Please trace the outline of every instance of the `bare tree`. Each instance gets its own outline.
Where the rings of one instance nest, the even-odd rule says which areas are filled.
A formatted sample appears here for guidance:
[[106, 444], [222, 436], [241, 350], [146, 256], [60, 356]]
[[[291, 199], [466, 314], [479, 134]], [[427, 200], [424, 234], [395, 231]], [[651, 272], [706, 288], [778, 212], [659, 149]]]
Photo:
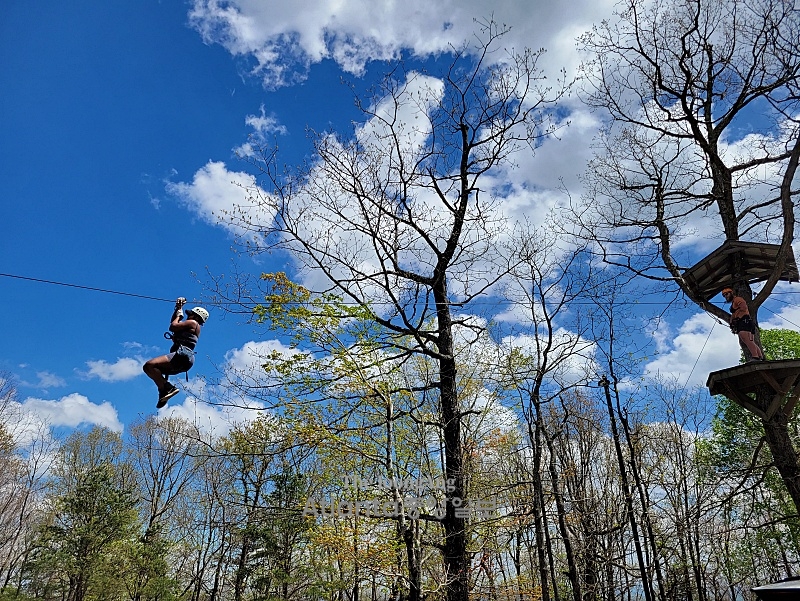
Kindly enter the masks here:
[[[776, 243], [780, 246], [772, 271], [754, 298], [743, 260], [733, 257], [730, 276], [738, 293], [747, 300], [753, 319], [783, 274], [795, 232], [794, 200], [799, 190], [792, 187], [800, 156], [800, 10], [789, 0], [674, 0], [650, 2], [626, 0], [613, 22], [604, 23], [582, 38], [582, 47], [594, 56], [586, 66], [586, 101], [611, 115], [611, 121], [599, 138], [597, 154], [588, 171], [586, 203], [574, 207], [573, 216], [581, 234], [597, 242], [605, 260], [654, 281], [675, 283], [674, 289], [717, 318], [728, 321], [728, 312], [712, 303], [685, 272], [694, 262], [692, 245], [684, 243], [701, 231], [703, 239]], [[787, 417], [780, 411], [762, 422], [777, 467], [800, 511], [800, 465], [786, 428]]]
[[442, 553], [447, 579], [447, 598], [452, 601], [468, 599], [470, 562], [468, 521], [456, 508], [465, 495], [462, 422], [465, 417], [459, 391], [453, 330], [460, 325], [472, 327], [456, 314], [453, 307], [466, 307], [506, 272], [494, 245], [503, 225], [491, 197], [479, 187], [483, 177], [511, 161], [516, 150], [535, 147], [537, 139], [549, 133], [547, 112], [564, 90], [545, 87], [536, 63], [540, 52], [512, 52], [498, 47], [504, 30], [489, 22], [477, 44], [454, 51], [455, 60], [441, 77], [395, 70], [385, 81], [370, 104], [358, 104], [367, 119], [350, 142], [327, 132], [316, 137], [315, 162], [297, 174], [278, 173], [274, 152], [264, 148], [259, 164], [263, 177], [248, 199], [262, 214], [247, 206], [229, 217], [252, 232], [256, 252], [272, 248], [288, 249], [300, 263], [309, 284], [319, 292], [331, 292], [367, 311], [382, 346], [392, 361], [415, 355], [428, 356], [438, 367], [432, 390], [438, 395], [438, 424], [444, 441], [443, 472], [453, 486], [448, 488]]
[[[559, 583], [563, 580], [556, 575], [554, 555], [563, 553], [567, 563], [566, 571], [573, 598], [577, 601], [581, 600], [582, 590], [571, 534], [568, 530], [562, 481], [553, 442], [564, 430], [555, 401], [578, 383], [586, 381], [585, 366], [591, 364], [592, 344], [582, 336], [588, 331], [588, 321], [576, 302], [587, 292], [592, 280], [591, 266], [582, 261], [586, 257], [585, 248], [569, 240], [567, 245], [552, 234], [556, 228], [545, 226], [538, 229], [520, 228], [512, 243], [514, 264], [506, 291], [523, 330], [508, 350], [506, 369], [521, 419], [526, 425], [531, 457], [529, 476], [533, 489], [531, 511], [537, 543], [539, 577], [542, 599], [560, 598]], [[553, 541], [549, 532], [547, 499], [549, 495], [555, 505], [559, 542]]]
[[169, 529], [174, 520], [173, 513], [181, 498], [189, 489], [200, 468], [199, 451], [199, 433], [196, 427], [188, 421], [175, 418], [156, 419], [152, 416], [131, 426], [127, 442], [128, 458], [137, 473], [143, 533], [139, 541], [141, 547], [140, 554], [128, 582], [128, 593], [132, 601], [138, 601], [147, 595], [147, 590], [155, 588], [156, 584], [169, 573], [167, 558], [168, 548], [171, 543]]
[[[714, 309], [681, 277], [686, 266], [672, 253], [676, 243], [687, 238], [699, 224], [714, 228], [715, 237], [733, 241], [746, 237], [791, 242], [794, 221], [791, 185], [800, 151], [796, 114], [800, 97], [800, 15], [792, 2], [751, 0], [652, 2], [626, 1], [616, 26], [605, 23], [583, 38], [583, 48], [595, 56], [586, 66], [588, 104], [608, 112], [613, 119], [599, 140], [598, 153], [587, 175], [591, 197], [612, 201], [595, 204], [596, 212], [578, 221], [602, 243], [607, 260], [635, 270], [638, 274], [664, 281], [675, 281], [688, 297], [713, 313]], [[748, 138], [743, 148], [732, 147], [733, 138], [757, 115], [760, 129]], [[780, 262], [772, 279], [752, 304], [756, 309], [770, 293], [784, 265]], [[727, 317], [718, 308], [716, 316]]]
[[42, 517], [41, 503], [44, 493], [47, 473], [56, 449], [56, 444], [50, 434], [48, 425], [40, 421], [27, 419], [21, 406], [17, 401], [16, 388], [9, 374], [0, 374], [0, 457], [0, 588], [20, 590], [22, 569], [30, 552], [36, 529]]

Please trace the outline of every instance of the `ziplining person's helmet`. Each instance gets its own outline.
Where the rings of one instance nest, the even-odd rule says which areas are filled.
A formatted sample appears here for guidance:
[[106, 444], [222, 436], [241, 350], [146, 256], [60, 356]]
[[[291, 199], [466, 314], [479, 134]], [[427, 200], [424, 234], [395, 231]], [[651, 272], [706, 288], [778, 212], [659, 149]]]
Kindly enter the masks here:
[[209, 316], [209, 312], [205, 309], [201, 307], [194, 307], [188, 311], [200, 318], [202, 323], [206, 322]]

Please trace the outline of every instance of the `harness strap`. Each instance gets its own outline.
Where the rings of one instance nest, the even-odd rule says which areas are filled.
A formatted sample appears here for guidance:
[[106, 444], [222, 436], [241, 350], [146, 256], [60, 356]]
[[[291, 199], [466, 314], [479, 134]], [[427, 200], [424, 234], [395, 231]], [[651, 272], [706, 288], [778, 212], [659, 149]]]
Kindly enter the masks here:
[[[174, 335], [171, 331], [166, 331], [163, 335], [165, 339], [169, 340], [174, 341]], [[189, 348], [188, 346], [182, 345], [180, 345], [188, 349], [188, 350], [194, 354], [194, 349]], [[184, 372], [185, 374], [186, 381], [188, 384], [188, 373], [189, 369]]]

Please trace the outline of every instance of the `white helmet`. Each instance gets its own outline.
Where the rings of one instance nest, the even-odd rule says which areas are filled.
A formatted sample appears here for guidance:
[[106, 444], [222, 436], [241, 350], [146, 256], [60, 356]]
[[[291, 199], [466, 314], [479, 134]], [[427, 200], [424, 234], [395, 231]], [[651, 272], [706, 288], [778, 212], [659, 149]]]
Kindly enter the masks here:
[[209, 316], [209, 312], [203, 308], [198, 306], [193, 308], [189, 310], [189, 313], [192, 313], [201, 319], [203, 324], [207, 320]]

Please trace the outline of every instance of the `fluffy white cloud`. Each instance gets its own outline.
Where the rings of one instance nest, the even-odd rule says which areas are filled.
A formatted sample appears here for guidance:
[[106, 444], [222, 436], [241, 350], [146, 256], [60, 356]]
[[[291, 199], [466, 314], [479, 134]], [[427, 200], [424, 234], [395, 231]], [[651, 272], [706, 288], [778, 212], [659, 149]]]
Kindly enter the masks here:
[[645, 377], [654, 377], [658, 375], [675, 377], [680, 384], [688, 387], [705, 385], [710, 372], [738, 365], [740, 357], [740, 350], [737, 338], [730, 331], [727, 325], [722, 324], [708, 314], [702, 313], [693, 315], [680, 325], [676, 333], [669, 331], [669, 327], [664, 321], [658, 333], [658, 344], [660, 351], [656, 359], [647, 364], [644, 371]]
[[261, 366], [273, 352], [292, 353], [296, 351], [276, 340], [251, 341], [226, 353], [223, 368], [225, 384], [209, 384], [201, 378], [193, 378], [187, 383], [178, 383], [187, 395], [181, 404], [170, 404], [159, 411], [159, 416], [168, 417], [177, 417], [190, 421], [203, 432], [216, 436], [224, 436], [236, 425], [252, 421], [265, 411], [265, 404], [246, 395], [248, 385], [263, 385], [265, 376]]
[[[564, 328], [558, 328], [553, 332], [552, 347], [549, 351], [548, 362], [552, 374], [562, 385], [567, 386], [586, 382], [593, 374], [597, 373], [597, 367], [595, 362], [596, 344]], [[532, 334], [522, 334], [504, 337], [501, 343], [506, 353], [515, 350], [531, 357], [539, 357], [542, 341], [538, 341]]]
[[367, 62], [397, 57], [402, 50], [420, 58], [446, 52], [472, 38], [479, 26], [476, 22], [493, 17], [496, 22], [513, 26], [503, 45], [507, 47], [543, 47], [551, 50], [547, 59], [548, 69], [553, 75], [562, 67], [574, 73], [579, 61], [574, 42], [576, 36], [590, 28], [591, 24], [609, 16], [614, 3], [609, 0], [575, 0], [566, 11], [561, 3], [536, 0], [529, 2], [503, 2], [496, 0], [445, 0], [437, 2], [410, 0], [400, 3], [387, 0], [341, 0], [337, 2], [315, 2], [291, 3], [272, 0], [195, 0], [190, 13], [190, 21], [208, 43], [221, 43], [232, 55], [249, 57], [254, 63], [253, 71], [270, 86], [284, 85], [302, 78], [312, 64], [331, 58], [345, 72], [361, 74]]
[[[427, 232], [426, 240], [414, 228], [382, 217], [377, 207], [355, 204], [332, 172], [337, 159], [346, 164], [361, 160], [357, 167], [379, 179], [390, 163], [368, 164], [368, 157], [393, 157], [398, 153], [411, 165], [429, 141], [432, 126], [427, 112], [439, 102], [445, 89], [442, 80], [410, 71], [405, 82], [398, 82], [398, 101], [388, 96], [371, 108], [377, 116], [357, 126], [354, 143], [364, 150], [355, 156], [349, 148], [350, 140], [325, 139], [325, 153], [336, 157], [331, 166], [318, 163], [312, 167], [304, 189], [295, 188], [287, 218], [303, 239], [326, 256], [326, 270], [337, 282], [361, 288], [359, 294], [373, 299], [378, 307], [386, 298], [380, 284], [383, 270], [373, 251], [373, 240], [379, 238], [397, 250], [397, 259], [403, 268], [431, 273], [437, 258], [430, 244], [443, 248], [452, 228], [452, 214], [433, 191], [418, 186], [411, 209], [415, 225]], [[488, 207], [471, 206], [467, 221], [472, 227], [463, 229], [463, 244], [472, 252], [460, 258], [450, 279], [453, 287], [463, 284], [464, 290], [452, 290], [458, 296], [486, 286], [495, 271], [493, 242], [509, 235], [511, 228], [502, 226], [503, 219], [541, 223], [552, 208], [567, 199], [561, 188], [578, 184], [578, 175], [590, 152], [588, 141], [599, 123], [587, 111], [577, 111], [571, 126], [544, 140], [537, 154], [522, 152], [512, 157], [517, 163], [501, 166], [483, 176], [481, 202], [493, 204], [497, 221], [488, 224], [486, 233], [479, 226]], [[229, 171], [224, 163], [211, 161], [194, 174], [192, 183], [172, 183], [167, 188], [203, 219], [245, 237], [269, 228], [275, 215], [266, 192], [255, 188], [250, 175]], [[313, 289], [327, 288], [330, 283], [313, 264], [299, 270], [303, 283]], [[258, 133], [276, 127], [274, 120], [266, 117], [262, 108], [261, 117], [250, 116], [249, 123]], [[396, 148], [386, 147], [396, 139], [388, 134], [387, 123], [395, 123], [393, 133], [401, 132]], [[402, 292], [403, 281], [389, 283], [396, 292]], [[331, 258], [338, 255], [347, 256], [347, 266]], [[562, 156], [569, 156], [569, 168], [563, 169]], [[239, 149], [246, 154], [253, 150], [247, 144]]]
[[[540, 63], [550, 77], [562, 66], [573, 75], [580, 60], [574, 40], [594, 23], [611, 16], [614, 2], [579, 0], [564, 11], [563, 4], [548, 2], [510, 3], [476, 0], [432, 2], [413, 0], [401, 4], [383, 1], [344, 0], [334, 3], [303, 3], [298, 6], [266, 0], [194, 0], [189, 19], [207, 42], [221, 44], [233, 55], [252, 59], [255, 73], [269, 85], [285, 85], [305, 76], [310, 65], [330, 58], [343, 70], [360, 75], [368, 61], [395, 57], [402, 51], [421, 58], [445, 52], [474, 36], [478, 20], [492, 15], [497, 22], [514, 25], [502, 42], [505, 47], [541, 46], [549, 50]], [[599, 125], [599, 118], [571, 99], [560, 116], [571, 124], [543, 142], [535, 154], [520, 152], [513, 167], [485, 174], [481, 190], [497, 199], [499, 215], [513, 220], [525, 218], [538, 225], [549, 210], [567, 200], [566, 190], [574, 200], [582, 195], [581, 181]], [[708, 372], [737, 364], [739, 355], [737, 341], [725, 326], [704, 315], [691, 316], [674, 334], [663, 328], [654, 339], [660, 344], [658, 356], [646, 366], [646, 375], [671, 375], [689, 385], [704, 384]], [[191, 184], [174, 184], [171, 189], [205, 220], [217, 224], [218, 216], [241, 209], [252, 222], [265, 223], [274, 216], [269, 209], [250, 201], [244, 189], [253, 184], [246, 174], [228, 171], [223, 162], [210, 162], [196, 173]], [[365, 274], [372, 273], [374, 257], [368, 254], [372, 235], [330, 218], [325, 209], [309, 202], [305, 214], [313, 216], [302, 233], [326, 248], [350, 248], [352, 264]], [[682, 234], [686, 237], [673, 243], [687, 265], [714, 249], [720, 241], [708, 238], [708, 231], [718, 231], [717, 218], [699, 212], [686, 220]], [[723, 155], [746, 159], [751, 148], [775, 142], [762, 135], [754, 134], [740, 140], [721, 140]], [[421, 222], [431, 226], [427, 230], [444, 229], [441, 210], [421, 194], [417, 199]], [[425, 248], [419, 248], [402, 232], [394, 232], [407, 254], [406, 263], [410, 268], [429, 263]], [[260, 115], [249, 115], [247, 122], [257, 135], [281, 131], [277, 118], [262, 110]], [[246, 346], [229, 354], [230, 367], [252, 368], [260, 351]], [[380, 138], [379, 124], [367, 122], [356, 129], [359, 143]], [[301, 273], [305, 285], [318, 290], [329, 283], [311, 268]], [[750, 191], [762, 196], [769, 192], [774, 173], [764, 172]], [[408, 129], [419, 137], [407, 140], [406, 148], [412, 153], [428, 132], [425, 127]], [[324, 174], [317, 170], [309, 180], [324, 190], [327, 182]], [[346, 198], [334, 198], [342, 215], [349, 216]], [[224, 227], [239, 234], [246, 232], [239, 223], [223, 222]], [[358, 280], [368, 295], [373, 294], [367, 277]], [[800, 317], [787, 310], [783, 317], [798, 324]], [[410, 115], [399, 115], [404, 123], [421, 122]], [[253, 148], [245, 144], [237, 150], [248, 155]], [[518, 317], [508, 311], [501, 319], [514, 321]], [[747, 172], [741, 176], [752, 184], [755, 174]], [[346, 275], [331, 267], [334, 276]], [[451, 281], [456, 285], [460, 274], [455, 274]]]
[[86, 397], [77, 393], [73, 393], [56, 400], [51, 400], [29, 397], [22, 402], [19, 407], [19, 414], [25, 416], [25, 420], [29, 420], [31, 424], [41, 422], [53, 427], [59, 427], [63, 426], [73, 428], [84, 424], [101, 426], [120, 433], [124, 429], [115, 408], [108, 402], [97, 404], [92, 402]]
[[271, 223], [273, 215], [270, 209], [257, 201], [258, 198], [267, 198], [267, 194], [256, 187], [253, 176], [244, 172], [229, 171], [224, 162], [210, 161], [196, 172], [191, 183], [177, 183], [171, 182], [167, 184], [167, 191], [179, 198], [193, 212], [204, 221], [210, 224], [223, 226], [232, 233], [246, 238], [250, 235], [237, 218], [239, 211], [247, 211], [249, 222], [258, 223], [259, 215], [266, 226]]
[[[209, 43], [221, 43], [235, 56], [250, 56], [257, 62], [256, 71], [275, 84], [293, 81], [286, 71], [331, 58], [344, 70], [360, 74], [366, 61], [395, 57], [402, 48], [419, 57], [450, 51], [465, 41], [472, 41], [481, 21], [491, 14], [497, 23], [513, 25], [502, 46], [519, 50], [528, 45], [556, 48], [541, 65], [552, 75], [563, 66], [576, 67], [579, 61], [573, 40], [599, 18], [610, 14], [613, 3], [581, 1], [567, 12], [549, 3], [452, 2], [432, 3], [415, 0], [403, 4], [346, 0], [334, 4], [288, 5], [268, 1], [238, 0], [228, 1], [196, 0], [190, 13], [191, 22]], [[545, 141], [537, 154], [521, 153], [516, 164], [485, 175], [482, 186], [487, 198], [492, 195], [502, 199], [499, 214], [514, 219], [524, 217], [538, 224], [552, 207], [566, 200], [565, 187], [578, 195], [577, 179], [590, 153], [590, 142], [599, 123], [596, 117], [584, 109], [574, 109], [568, 117], [571, 125]], [[192, 184], [173, 184], [170, 189], [201, 217], [241, 235], [250, 229], [236, 218], [244, 214], [248, 222], [267, 225], [274, 213], [247, 196], [248, 175], [227, 170], [222, 162], [210, 162], [195, 174]], [[406, 82], [406, 97], [416, 100], [402, 104], [400, 113], [389, 118], [407, 126], [406, 151], [412, 154], [427, 141], [428, 124], [424, 109], [442, 94], [441, 81], [414, 73]], [[371, 240], [359, 240], [355, 228], [332, 228], [319, 206], [310, 206], [304, 211], [317, 217], [304, 233], [324, 244], [350, 244], [349, 248], [368, 248]], [[417, 218], [430, 225], [428, 231], [447, 224], [445, 208], [421, 194], [415, 199]], [[258, 140], [269, 131], [282, 132], [275, 116], [266, 114], [263, 105], [260, 114], [246, 118]], [[358, 142], [380, 146], [382, 121], [373, 118], [357, 129]], [[410, 263], [425, 264], [430, 249], [411, 248], [400, 231], [400, 247], [408, 249]], [[307, 180], [326, 190], [326, 174], [316, 171]], [[355, 257], [363, 273], [369, 273], [372, 257]], [[395, 107], [386, 101], [374, 108], [377, 115], [389, 114]], [[314, 288], [319, 276], [311, 270], [304, 273], [304, 283]], [[249, 142], [238, 147], [237, 152], [249, 156], [254, 150]], [[504, 60], [507, 54], [497, 51], [485, 60]], [[336, 278], [347, 276], [331, 269]], [[343, 220], [334, 215], [334, 226]]]
[[[792, 284], [781, 282], [776, 287], [771, 298], [777, 300], [779, 304], [770, 302], [763, 307], [759, 312], [759, 326], [762, 328], [775, 329], [783, 329], [800, 330], [800, 305], [795, 304], [798, 283]], [[796, 257], [799, 251], [795, 249]]]
[[179, 405], [169, 405], [159, 411], [159, 417], [181, 418], [192, 423], [202, 432], [216, 437], [228, 434], [235, 425], [243, 424], [255, 420], [263, 411], [263, 405], [241, 399], [234, 404], [226, 405], [205, 402], [192, 394]]
[[244, 373], [249, 374], [255, 369], [259, 369], [262, 364], [265, 363], [267, 357], [276, 351], [285, 354], [289, 354], [298, 352], [277, 340], [267, 340], [265, 341], [251, 341], [246, 343], [240, 348], [231, 350], [226, 353], [226, 371], [234, 371], [238, 373]]
[[89, 369], [85, 376], [92, 378], [98, 378], [103, 381], [108, 382], [117, 382], [129, 380], [143, 374], [142, 367], [144, 360], [140, 358], [118, 358], [116, 362], [110, 363], [104, 360], [94, 360], [85, 362]]
[[247, 385], [263, 384], [265, 376], [261, 366], [269, 355], [276, 351], [288, 354], [298, 352], [276, 340], [251, 341], [226, 353], [223, 368], [225, 384], [211, 384], [200, 378], [191, 378], [188, 382], [178, 381], [179, 385], [187, 395], [181, 404], [172, 403], [158, 411], [160, 417], [177, 417], [190, 421], [203, 432], [215, 436], [224, 436], [236, 425], [252, 421], [265, 411], [265, 404], [246, 395]]

